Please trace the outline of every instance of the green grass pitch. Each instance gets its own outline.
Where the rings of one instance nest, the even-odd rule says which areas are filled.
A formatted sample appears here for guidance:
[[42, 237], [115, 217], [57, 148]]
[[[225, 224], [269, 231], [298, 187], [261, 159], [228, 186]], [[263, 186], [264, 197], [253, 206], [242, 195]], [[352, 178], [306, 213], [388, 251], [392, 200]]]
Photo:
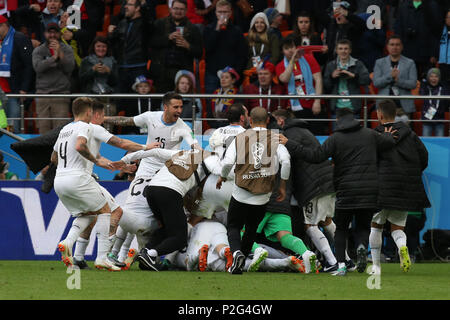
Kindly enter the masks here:
[[[227, 273], [170, 271], [160, 272], [143, 272], [134, 264], [130, 270], [121, 272], [111, 272], [92, 269], [79, 271], [79, 282], [75, 281], [75, 272], [69, 274], [67, 268], [59, 261], [4, 261], [0, 262], [0, 300], [18, 299], [23, 300], [107, 300], [112, 299], [129, 300], [310, 300], [450, 300], [450, 263], [415, 263], [408, 274], [403, 273], [397, 264], [383, 264], [380, 282], [380, 289], [369, 289], [367, 285], [369, 274], [353, 272], [344, 277], [334, 277], [329, 274], [268, 273], [262, 272], [231, 275]], [[67, 283], [72, 287], [79, 283], [81, 289], [69, 289]], [[93, 261], [88, 264], [93, 268]]]

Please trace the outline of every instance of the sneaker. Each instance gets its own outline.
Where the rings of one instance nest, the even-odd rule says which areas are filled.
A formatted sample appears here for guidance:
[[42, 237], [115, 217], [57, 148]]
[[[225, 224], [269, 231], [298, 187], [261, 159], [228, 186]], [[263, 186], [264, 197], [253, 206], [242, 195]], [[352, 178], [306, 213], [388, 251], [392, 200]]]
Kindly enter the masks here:
[[69, 267], [73, 265], [72, 248], [68, 246], [65, 240], [62, 240], [58, 245], [58, 251], [61, 252], [61, 259], [66, 266]]
[[331, 273], [337, 271], [338, 269], [338, 263], [333, 264], [335, 265], [330, 265], [324, 266], [322, 270], [320, 271], [324, 272], [328, 272]]
[[209, 248], [208, 245], [204, 244], [199, 250], [198, 267], [199, 271], [203, 272], [206, 271], [207, 267], [207, 260]]
[[296, 272], [305, 273], [305, 265], [304, 267], [303, 261], [294, 256], [292, 256], [288, 258], [289, 260], [289, 267]]
[[268, 256], [268, 251], [261, 247], [259, 247], [255, 249], [254, 253], [253, 258], [247, 270], [247, 272], [254, 272], [258, 271], [260, 265]]
[[121, 262], [117, 259], [116, 255], [115, 255], [111, 252], [107, 254], [108, 259], [114, 263], [114, 265], [122, 269], [122, 268], [126, 267], [126, 264], [122, 262]]
[[345, 261], [347, 271], [350, 272], [351, 272], [355, 271], [357, 267], [356, 266], [352, 260], [350, 259]]
[[367, 268], [367, 271], [370, 276], [371, 275], [381, 275], [381, 266], [376, 265], [372, 265]]
[[146, 248], [143, 248], [139, 253], [137, 257], [137, 258], [141, 264], [142, 263], [145, 268], [148, 268], [148, 270], [159, 271], [159, 263], [157, 260], [158, 257], [153, 257], [149, 255]]
[[303, 255], [303, 263], [305, 267], [305, 273], [316, 273], [317, 268], [316, 264], [317, 256], [312, 252], [308, 250]]
[[121, 271], [121, 268], [115, 266], [114, 261], [110, 259], [106, 256], [105, 258], [98, 258], [96, 259], [94, 264], [95, 268], [101, 270], [105, 269], [109, 271]]
[[128, 270], [131, 266], [136, 260], [137, 256], [137, 251], [134, 249], [132, 248], [128, 251], [126, 259], [124, 261], [125, 267], [122, 267], [122, 270]]
[[399, 249], [400, 267], [405, 273], [408, 272], [411, 266], [411, 262], [410, 260], [408, 248], [407, 246], [404, 246]]
[[341, 268], [338, 268], [336, 271], [329, 273], [333, 276], [345, 276], [347, 273], [347, 269], [345, 266]]
[[225, 268], [227, 272], [229, 269], [232, 265], [233, 261], [233, 257], [231, 251], [229, 247], [227, 247], [224, 252], [224, 256], [225, 256], [227, 263], [226, 261], [226, 266]]
[[82, 259], [84, 260], [77, 260], [74, 256], [73, 261], [73, 265], [78, 267], [80, 269], [90, 269], [90, 268], [87, 263], [86, 260]]
[[232, 274], [242, 274], [242, 272], [245, 262], [245, 257], [241, 251], [239, 250], [237, 250], [237, 251], [233, 253], [233, 262], [231, 266], [228, 271]]
[[361, 273], [365, 272], [367, 265], [367, 251], [364, 247], [360, 247], [357, 251], [357, 269], [359, 273]]

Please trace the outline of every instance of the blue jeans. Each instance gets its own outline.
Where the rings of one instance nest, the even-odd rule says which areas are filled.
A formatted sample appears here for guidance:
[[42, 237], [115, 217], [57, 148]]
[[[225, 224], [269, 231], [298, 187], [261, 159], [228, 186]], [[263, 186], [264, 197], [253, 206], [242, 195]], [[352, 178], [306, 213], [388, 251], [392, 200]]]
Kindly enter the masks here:
[[[17, 98], [8, 98], [8, 99], [7, 103], [2, 107], [4, 107], [7, 118], [20, 118], [21, 116], [20, 106], [19, 99]], [[13, 126], [13, 132], [16, 133], [21, 133], [21, 120], [8, 120], [8, 124]]]
[[433, 129], [436, 137], [440, 137], [444, 136], [444, 124], [442, 123], [429, 123], [427, 124], [423, 124], [423, 127], [422, 136], [432, 136], [433, 131]]

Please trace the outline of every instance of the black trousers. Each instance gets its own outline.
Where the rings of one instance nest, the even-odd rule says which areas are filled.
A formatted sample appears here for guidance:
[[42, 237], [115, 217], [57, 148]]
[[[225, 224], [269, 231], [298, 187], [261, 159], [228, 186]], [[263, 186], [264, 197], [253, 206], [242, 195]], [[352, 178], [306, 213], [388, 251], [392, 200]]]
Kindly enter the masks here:
[[145, 190], [145, 195], [150, 208], [156, 218], [161, 224], [161, 228], [154, 232], [146, 246], [149, 249], [155, 249], [158, 253], [159, 256], [171, 253], [171, 252], [182, 249], [187, 246], [187, 221], [183, 206], [183, 198], [179, 193], [169, 188], [154, 186], [148, 186]]
[[[253, 205], [242, 203], [232, 197], [229, 205], [227, 219], [227, 231], [230, 248], [233, 253], [239, 249], [245, 256], [249, 255], [256, 237], [256, 231], [259, 224], [262, 220], [266, 211], [266, 205]], [[245, 232], [241, 239], [240, 232], [243, 228], [245, 224]]]
[[374, 209], [358, 209], [346, 210], [336, 209], [334, 220], [336, 225], [335, 242], [336, 258], [338, 262], [345, 262], [345, 253], [349, 231], [349, 227], [350, 223], [354, 223], [353, 228], [355, 231], [355, 244], [356, 248], [362, 244], [367, 250], [368, 246], [371, 225], [371, 221], [374, 213]]

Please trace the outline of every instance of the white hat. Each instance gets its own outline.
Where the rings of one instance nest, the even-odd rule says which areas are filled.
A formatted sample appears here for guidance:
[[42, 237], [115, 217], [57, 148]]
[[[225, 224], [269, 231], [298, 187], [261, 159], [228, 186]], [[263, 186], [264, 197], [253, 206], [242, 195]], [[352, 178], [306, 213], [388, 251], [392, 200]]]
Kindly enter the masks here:
[[263, 12], [259, 12], [253, 17], [250, 23], [250, 30], [253, 27], [256, 21], [256, 19], [261, 18], [263, 19], [265, 24], [266, 24], [267, 31], [270, 26], [268, 19], [265, 13]]

